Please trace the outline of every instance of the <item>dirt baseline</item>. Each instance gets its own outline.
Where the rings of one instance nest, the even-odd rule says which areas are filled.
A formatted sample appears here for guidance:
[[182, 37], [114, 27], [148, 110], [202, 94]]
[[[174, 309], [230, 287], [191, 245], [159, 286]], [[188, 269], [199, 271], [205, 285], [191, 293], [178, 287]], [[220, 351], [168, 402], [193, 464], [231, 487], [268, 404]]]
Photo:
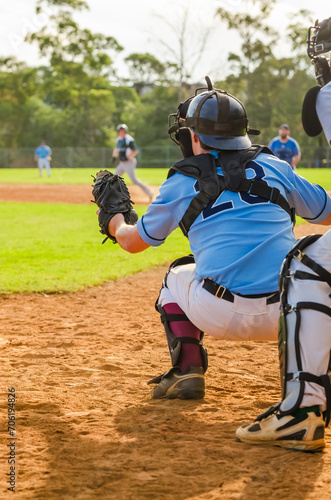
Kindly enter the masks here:
[[[8, 388], [16, 388], [15, 476], [17, 497], [21, 499], [102, 499], [135, 500], [298, 499], [330, 499], [331, 441], [327, 429], [327, 451], [315, 455], [295, 453], [278, 448], [252, 447], [235, 441], [234, 432], [241, 423], [253, 419], [266, 408], [278, 401], [280, 396], [277, 343], [220, 341], [206, 336], [205, 343], [209, 356], [209, 368], [206, 375], [206, 397], [200, 401], [152, 401], [146, 381], [170, 368], [166, 342], [159, 316], [153, 306], [167, 267], [165, 265], [76, 293], [54, 294], [0, 295], [2, 389], [1, 414], [5, 426], [2, 435], [3, 451], [0, 463], [0, 498], [8, 498], [6, 479], [9, 469], [8, 459], [7, 404]], [[310, 225], [296, 227], [297, 236], [309, 233]], [[313, 227], [316, 232], [326, 232], [326, 226]]]
[[[18, 184], [0, 183], [0, 201], [28, 202], [55, 203], [84, 204], [90, 204], [92, 196], [91, 193], [92, 187], [89, 185], [68, 185], [46, 184]], [[132, 185], [129, 188], [132, 200], [137, 204], [149, 204], [149, 199], [143, 191], [138, 186]], [[158, 193], [158, 186], [150, 186], [153, 192], [154, 198]]]

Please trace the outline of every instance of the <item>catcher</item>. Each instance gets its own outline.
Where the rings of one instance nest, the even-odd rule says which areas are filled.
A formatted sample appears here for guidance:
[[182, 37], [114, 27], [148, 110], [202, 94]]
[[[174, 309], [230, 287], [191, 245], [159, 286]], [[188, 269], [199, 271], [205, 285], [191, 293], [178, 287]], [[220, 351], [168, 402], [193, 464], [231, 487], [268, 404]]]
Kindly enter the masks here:
[[169, 349], [172, 368], [148, 382], [156, 385], [151, 392], [151, 397], [157, 399], [175, 398], [186, 399], [203, 399], [205, 392], [205, 374], [208, 364], [206, 351], [203, 345], [203, 332], [225, 340], [276, 340], [279, 310], [278, 276], [281, 263], [296, 241], [293, 231], [293, 209], [302, 217], [316, 224], [331, 222], [331, 199], [322, 187], [313, 185], [295, 173], [287, 163], [280, 160], [265, 147], [251, 144], [248, 134], [258, 135], [259, 131], [249, 129], [245, 107], [235, 96], [214, 88], [206, 76], [207, 86], [197, 90], [194, 96], [179, 105], [177, 112], [169, 117], [169, 135], [181, 148], [184, 158], [171, 167], [165, 182], [161, 185], [159, 194], [135, 225], [128, 224], [122, 212], [112, 216], [106, 228], [102, 219], [103, 232], [115, 238], [123, 249], [132, 253], [141, 252], [149, 247], [162, 245], [169, 234], [179, 226], [189, 241], [192, 255], [180, 258], [171, 264], [164, 279], [156, 305], [163, 324]]
[[[239, 440], [252, 444], [276, 445], [303, 451], [319, 451], [325, 447], [324, 428], [329, 424], [331, 408], [331, 391], [329, 375], [331, 366], [331, 229], [326, 234], [309, 236], [298, 241], [284, 261], [280, 275], [281, 293], [281, 316], [279, 332], [279, 351], [282, 392], [282, 400], [257, 418], [253, 424], [241, 426], [235, 434]], [[323, 129], [328, 142], [331, 147], [331, 75], [329, 62], [321, 53], [331, 51], [331, 17], [309, 29], [308, 42], [308, 53], [315, 67], [316, 79], [319, 84], [308, 91], [304, 100], [302, 110], [302, 120], [303, 128], [309, 136], [317, 136]], [[324, 223], [331, 224], [330, 215]]]

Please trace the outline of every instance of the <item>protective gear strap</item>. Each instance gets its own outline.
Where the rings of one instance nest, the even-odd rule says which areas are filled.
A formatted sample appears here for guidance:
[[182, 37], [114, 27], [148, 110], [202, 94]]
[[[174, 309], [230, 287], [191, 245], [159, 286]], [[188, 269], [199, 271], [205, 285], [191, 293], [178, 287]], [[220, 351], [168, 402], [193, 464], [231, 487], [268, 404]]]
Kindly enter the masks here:
[[295, 381], [300, 381], [314, 383], [319, 385], [323, 387], [325, 391], [326, 398], [327, 404], [326, 403], [327, 408], [325, 414], [326, 421], [325, 426], [327, 427], [330, 421], [331, 413], [331, 388], [330, 377], [326, 374], [321, 376], [317, 376], [307, 372], [299, 372], [295, 373], [288, 373], [286, 376], [286, 382]]
[[299, 259], [302, 263], [311, 269], [317, 274], [326, 282], [328, 283], [331, 288], [331, 273], [318, 264], [304, 253], [301, 253], [301, 255]]
[[[187, 209], [179, 223], [180, 228], [186, 237], [193, 223], [205, 208], [216, 200], [223, 191], [228, 190], [235, 192], [241, 192], [258, 196], [272, 202], [282, 208], [290, 215], [292, 222], [296, 221], [294, 213], [286, 199], [282, 196], [277, 188], [272, 188], [263, 182], [250, 180], [246, 178], [245, 170], [250, 161], [254, 160], [260, 152], [274, 155], [269, 149], [263, 146], [253, 145], [246, 150], [240, 151], [220, 151], [218, 160], [212, 154], [202, 154], [185, 159], [178, 162], [170, 169], [167, 178], [178, 172], [184, 175], [197, 179], [199, 191], [196, 196], [192, 199]], [[217, 166], [222, 166], [223, 177], [217, 174]]]
[[176, 140], [182, 151], [184, 158], [186, 158], [190, 157], [194, 155], [192, 147], [192, 143], [191, 134], [189, 129], [185, 127], [181, 128], [180, 128], [176, 131], [175, 136]]
[[177, 366], [180, 358], [183, 343], [190, 344], [194, 344], [200, 346], [200, 352], [203, 370], [206, 371], [208, 367], [208, 359], [207, 352], [203, 346], [203, 339], [204, 333], [200, 331], [200, 339], [196, 339], [191, 337], [178, 337], [174, 335], [171, 329], [170, 324], [171, 321], [189, 321], [186, 315], [178, 314], [170, 314], [166, 312], [162, 306], [158, 305], [157, 304], [156, 308], [160, 313], [162, 322], [165, 330], [170, 355], [173, 368]]
[[326, 314], [331, 317], [331, 308], [322, 304], [318, 303], [310, 302], [298, 302], [296, 306], [294, 307], [297, 309], [304, 309], [315, 310]]

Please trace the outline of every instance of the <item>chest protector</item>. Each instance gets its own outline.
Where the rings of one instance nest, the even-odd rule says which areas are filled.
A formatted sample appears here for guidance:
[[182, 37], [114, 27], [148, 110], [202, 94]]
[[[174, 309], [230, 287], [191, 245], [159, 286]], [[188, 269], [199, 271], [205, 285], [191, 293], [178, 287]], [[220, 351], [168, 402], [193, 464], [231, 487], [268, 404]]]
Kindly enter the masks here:
[[[264, 182], [246, 178], [246, 169], [250, 161], [254, 160], [260, 153], [266, 153], [275, 156], [267, 147], [258, 145], [252, 145], [249, 149], [233, 151], [220, 151], [217, 159], [211, 154], [203, 154], [183, 159], [170, 168], [167, 178], [178, 172], [184, 175], [197, 179], [198, 183], [199, 191], [190, 204], [179, 223], [179, 226], [186, 237], [193, 223], [203, 210], [217, 199], [223, 191], [227, 190], [254, 195], [258, 196], [278, 205], [286, 211], [294, 223], [295, 217], [294, 210], [290, 208], [289, 204], [286, 199], [282, 196], [278, 188], [273, 188], [269, 186]], [[223, 177], [217, 176], [217, 166], [222, 166]]]

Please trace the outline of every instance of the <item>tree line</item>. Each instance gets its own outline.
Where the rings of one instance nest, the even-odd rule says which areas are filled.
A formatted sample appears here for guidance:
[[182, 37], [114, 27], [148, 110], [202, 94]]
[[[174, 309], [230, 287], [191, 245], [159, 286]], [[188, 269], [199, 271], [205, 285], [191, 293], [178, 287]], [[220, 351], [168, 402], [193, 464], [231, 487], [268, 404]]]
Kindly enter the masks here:
[[[52, 11], [47, 23], [41, 29], [26, 36], [26, 42], [37, 45], [41, 56], [48, 61], [47, 65], [33, 68], [11, 56], [0, 58], [0, 148], [31, 147], [44, 138], [53, 147], [113, 147], [116, 134], [116, 124], [126, 122], [140, 147], [153, 145], [158, 146], [168, 144], [168, 115], [176, 111], [179, 102], [189, 97], [202, 82], [192, 84], [184, 49], [186, 41], [197, 34], [187, 32], [187, 10], [182, 19], [183, 28], [178, 35], [178, 55], [174, 49], [169, 61], [160, 61], [154, 54], [132, 53], [125, 60], [131, 77], [125, 81], [116, 74], [112, 57], [124, 49], [114, 37], [81, 28], [74, 19], [75, 12], [89, 8], [85, 0], [38, 0], [36, 6], [37, 15], [51, 5]], [[222, 81], [213, 81], [214, 86], [232, 93], [244, 103], [249, 119], [250, 126], [262, 130], [258, 143], [267, 144], [277, 133], [279, 125], [285, 122], [290, 125], [292, 136], [303, 146], [325, 146], [323, 137], [309, 138], [304, 134], [301, 123], [301, 108], [305, 92], [316, 84], [312, 67], [306, 53], [307, 29], [313, 22], [308, 11], [302, 10], [289, 20], [286, 33], [289, 56], [280, 58], [275, 55], [279, 34], [270, 24], [270, 17], [276, 0], [249, 0], [247, 10], [237, 13], [220, 7], [214, 15], [227, 29], [236, 31], [242, 42], [240, 53], [229, 53], [230, 74]], [[226, 40], [220, 40], [219, 47], [214, 47], [216, 58], [218, 51], [226, 49]], [[203, 43], [200, 48], [199, 56], [203, 58]]]

